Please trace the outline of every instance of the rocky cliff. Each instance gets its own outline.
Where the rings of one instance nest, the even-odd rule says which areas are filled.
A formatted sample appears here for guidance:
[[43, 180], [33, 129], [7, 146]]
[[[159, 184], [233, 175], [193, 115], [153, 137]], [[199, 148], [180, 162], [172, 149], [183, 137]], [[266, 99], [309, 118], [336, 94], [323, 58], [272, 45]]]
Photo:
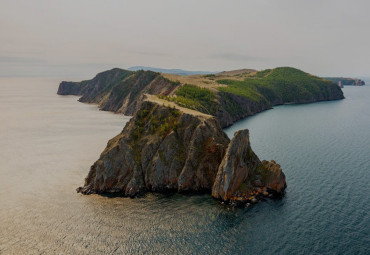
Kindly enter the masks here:
[[[169, 191], [186, 192], [211, 191], [215, 198], [227, 201], [233, 200], [239, 188], [248, 185], [248, 189], [242, 191], [249, 194], [264, 185], [275, 184], [266, 187], [278, 193], [283, 193], [285, 186], [285, 179], [278, 174], [269, 176], [270, 170], [264, 170], [265, 175], [259, 172], [265, 169], [250, 147], [248, 130], [238, 132], [231, 142], [221, 128], [218, 121], [213, 117], [201, 114], [190, 114], [174, 108], [157, 104], [152, 102], [144, 101], [138, 111], [126, 125], [121, 133], [109, 141], [107, 146], [99, 158], [92, 166], [83, 186], [77, 190], [83, 194], [100, 193], [118, 193], [125, 196], [136, 196], [148, 191], [163, 192]], [[276, 189], [278, 183], [282, 188]], [[245, 201], [250, 198], [246, 194]], [[222, 193], [223, 189], [228, 192]]]
[[63, 81], [60, 85], [57, 94], [62, 95], [78, 95], [82, 97], [78, 100], [81, 102], [92, 103], [98, 104], [100, 109], [106, 111], [110, 111], [127, 115], [132, 115], [138, 109], [139, 109], [143, 100], [143, 95], [147, 93], [152, 94], [169, 95], [179, 84], [165, 78], [158, 73], [150, 71], [142, 71], [142, 70], [134, 72], [116, 68], [97, 74], [93, 79], [80, 82], [67, 82]]
[[201, 115], [197, 116], [182, 112], [176, 109], [145, 101], [139, 110], [127, 124], [121, 133], [109, 141], [107, 147], [91, 168], [84, 185], [80, 190], [83, 194], [96, 193], [121, 193], [122, 195], [133, 196], [140, 194], [146, 191], [198, 191], [211, 189], [220, 163], [227, 147], [229, 140], [216, 119]]
[[223, 128], [231, 125], [239, 120], [265, 110], [270, 109], [274, 106], [287, 103], [308, 103], [327, 100], [335, 100], [344, 98], [341, 90], [335, 83], [316, 77], [294, 68], [284, 67], [259, 72], [247, 69], [236, 72], [224, 72], [217, 74], [185, 76], [173, 75], [140, 70], [135, 72], [116, 68], [98, 74], [93, 79], [80, 82], [62, 82], [59, 87], [58, 94], [63, 95], [81, 95], [79, 101], [98, 104], [100, 109], [131, 115], [139, 108], [144, 99], [144, 94], [156, 95], [181, 106], [202, 112], [216, 117]]
[[219, 166], [216, 178], [212, 190], [212, 196], [215, 198], [226, 201], [232, 200], [241, 201], [252, 201], [258, 197], [265, 195], [279, 195], [283, 194], [286, 187], [286, 183], [285, 176], [280, 167], [275, 161], [260, 161], [256, 154], [252, 150], [249, 139], [249, 130], [242, 130], [236, 132], [228, 147], [220, 165]]

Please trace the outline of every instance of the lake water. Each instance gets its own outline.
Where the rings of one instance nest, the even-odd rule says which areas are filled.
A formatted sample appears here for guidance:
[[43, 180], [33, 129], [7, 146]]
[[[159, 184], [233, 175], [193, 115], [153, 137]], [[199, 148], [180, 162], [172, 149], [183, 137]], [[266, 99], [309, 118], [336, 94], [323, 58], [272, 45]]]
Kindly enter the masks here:
[[77, 97], [56, 95], [59, 80], [52, 79], [0, 78], [0, 254], [216, 254], [370, 254], [370, 86], [344, 88], [345, 100], [302, 105], [280, 106], [237, 123], [226, 131], [230, 137], [237, 130], [246, 128], [250, 129], [252, 148], [261, 159], [273, 159], [280, 163], [286, 175], [288, 187], [285, 198], [279, 200], [263, 202], [248, 208], [227, 208], [207, 195], [167, 195], [149, 194], [142, 199], [112, 198], [96, 195], [84, 196], [75, 192], [75, 188], [82, 185], [91, 165], [98, 157], [108, 140], [120, 132], [128, 118], [121, 115], [98, 111], [97, 106], [77, 103]]

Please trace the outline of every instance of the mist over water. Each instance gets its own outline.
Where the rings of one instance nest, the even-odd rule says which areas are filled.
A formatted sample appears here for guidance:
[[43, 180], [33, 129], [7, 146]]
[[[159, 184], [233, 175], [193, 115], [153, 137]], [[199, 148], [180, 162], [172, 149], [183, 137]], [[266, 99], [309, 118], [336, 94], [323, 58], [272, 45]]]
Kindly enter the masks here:
[[286, 196], [281, 200], [262, 202], [250, 208], [227, 208], [207, 195], [170, 195], [148, 194], [145, 198], [134, 199], [93, 195], [85, 196], [76, 193], [75, 189], [82, 185], [91, 165], [99, 156], [109, 139], [121, 131], [128, 117], [99, 111], [96, 106], [77, 102], [77, 97], [56, 95], [59, 79], [37, 79], [0, 79], [0, 254], [139, 254], [144, 253], [167, 254], [305, 254], [369, 254], [370, 250], [370, 128], [370, 86], [344, 88], [345, 100], [302, 105], [280, 106], [237, 123], [225, 131], [231, 137], [236, 130], [249, 128], [252, 148], [261, 159], [274, 159], [281, 165], [286, 175], [288, 186]]

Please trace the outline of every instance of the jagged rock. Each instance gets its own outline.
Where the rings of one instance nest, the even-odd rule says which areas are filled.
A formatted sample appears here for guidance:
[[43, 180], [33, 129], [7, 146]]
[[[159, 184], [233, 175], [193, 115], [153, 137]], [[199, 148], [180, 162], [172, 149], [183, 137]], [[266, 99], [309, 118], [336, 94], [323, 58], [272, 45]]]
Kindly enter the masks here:
[[286, 180], [285, 175], [282, 170], [279, 164], [277, 164], [273, 159], [269, 162], [263, 159], [262, 164], [262, 165], [264, 173], [264, 185], [275, 192], [279, 194], [283, 193], [287, 185], [286, 184]]
[[158, 73], [150, 71], [145, 71], [141, 70], [136, 72], [115, 68], [110, 70], [97, 74], [93, 79], [80, 82], [70, 82], [64, 81], [60, 83], [57, 94], [62, 95], [81, 95], [80, 102], [95, 103], [99, 105], [99, 108], [105, 111], [112, 111], [118, 113], [122, 113], [126, 115], [132, 115], [140, 108], [144, 98], [144, 94], [148, 93], [166, 95], [170, 94], [180, 84], [166, 79]]
[[94, 163], [85, 181], [85, 186], [77, 190], [83, 194], [100, 193], [120, 193], [127, 196], [133, 196], [148, 191], [166, 191], [170, 190], [183, 191], [191, 191], [210, 190], [214, 182], [218, 167], [225, 153], [229, 140], [216, 119], [188, 114], [175, 109], [148, 102], [144, 102], [140, 109], [128, 123], [119, 135], [109, 141], [107, 147], [100, 156], [99, 160]]
[[[249, 140], [249, 134], [248, 130], [242, 130], [236, 132], [228, 147], [225, 155], [219, 167], [216, 179], [212, 191], [212, 196], [215, 198], [226, 201], [233, 200], [236, 194], [244, 194], [245, 200], [253, 200], [255, 197], [248, 198], [248, 195], [255, 195], [264, 194], [268, 195], [266, 187], [277, 194], [283, 194], [286, 187], [285, 175], [278, 164], [273, 160], [269, 162], [265, 161], [260, 162], [259, 158], [254, 153], [251, 148]], [[262, 179], [256, 179], [257, 177]]]
[[119, 135], [110, 140], [99, 158], [91, 167], [83, 187], [76, 189], [83, 194], [102, 193], [118, 193], [122, 195], [134, 197], [148, 191], [160, 192], [173, 191], [181, 192], [190, 191], [212, 191], [212, 196], [223, 201], [240, 202], [252, 201], [253, 202], [268, 188], [279, 193], [283, 192], [285, 185], [285, 177], [278, 164], [273, 161], [269, 162], [265, 161], [261, 162], [251, 149], [248, 130], [237, 131], [231, 142], [221, 128], [218, 121], [214, 117], [185, 110], [180, 110], [148, 101], [144, 101], [141, 106]]
[[227, 149], [225, 156], [222, 161], [218, 169], [217, 176], [214, 185], [212, 189], [212, 196], [218, 199], [229, 200], [237, 189], [247, 180], [248, 176], [252, 174], [257, 166], [260, 164], [260, 160], [258, 158], [254, 153], [251, 148], [249, 140], [249, 130], [242, 130], [236, 132]]

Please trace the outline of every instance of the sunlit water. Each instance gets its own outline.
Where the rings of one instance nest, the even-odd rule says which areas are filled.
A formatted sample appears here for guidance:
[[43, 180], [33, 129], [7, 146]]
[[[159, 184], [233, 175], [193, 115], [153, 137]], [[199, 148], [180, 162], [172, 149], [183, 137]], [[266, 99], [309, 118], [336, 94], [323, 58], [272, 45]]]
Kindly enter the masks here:
[[96, 160], [109, 139], [120, 132], [128, 118], [121, 115], [98, 111], [96, 106], [79, 103], [76, 97], [56, 96], [58, 80], [42, 79], [0, 79], [0, 254], [221, 254], [370, 254], [370, 86], [344, 88], [346, 100], [303, 105], [280, 106], [237, 123], [226, 131], [230, 137], [238, 129], [250, 128], [252, 147], [261, 159], [275, 159], [282, 167], [287, 177], [288, 187], [286, 195], [282, 200], [263, 202], [249, 208], [228, 208], [206, 195], [189, 196], [183, 195], [148, 195], [142, 199], [112, 198], [95, 195], [85, 196], [76, 193], [75, 189], [82, 184], [91, 164]]

